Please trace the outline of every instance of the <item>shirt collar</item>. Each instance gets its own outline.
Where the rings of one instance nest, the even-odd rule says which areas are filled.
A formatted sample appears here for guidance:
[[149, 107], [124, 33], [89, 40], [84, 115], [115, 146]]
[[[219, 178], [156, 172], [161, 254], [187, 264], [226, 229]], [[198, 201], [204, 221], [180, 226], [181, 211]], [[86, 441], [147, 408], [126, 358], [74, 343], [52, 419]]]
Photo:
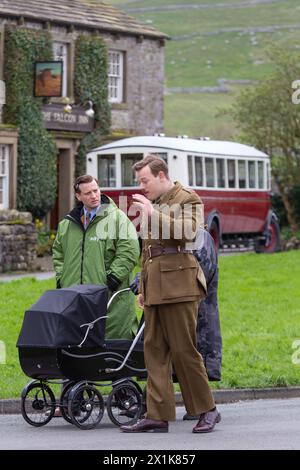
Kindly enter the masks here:
[[98, 206], [90, 211], [87, 210], [85, 206], [84, 207], [84, 212], [85, 218], [88, 212], [90, 213], [90, 218], [92, 219], [96, 214], [100, 206]]

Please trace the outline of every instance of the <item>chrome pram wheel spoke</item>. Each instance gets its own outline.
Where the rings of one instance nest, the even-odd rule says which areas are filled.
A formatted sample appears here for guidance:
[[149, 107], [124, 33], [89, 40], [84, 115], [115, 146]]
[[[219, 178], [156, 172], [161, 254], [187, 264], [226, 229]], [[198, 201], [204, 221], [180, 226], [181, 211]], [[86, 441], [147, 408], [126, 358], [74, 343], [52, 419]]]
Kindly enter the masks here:
[[56, 403], [54, 395], [52, 391], [49, 386], [43, 383], [32, 383], [22, 392], [21, 407], [22, 415], [26, 422], [33, 426], [39, 427], [44, 425], [48, 423], [52, 418], [54, 414], [55, 410]]
[[104, 403], [102, 395], [96, 388], [91, 385], [82, 385], [80, 386], [74, 386], [69, 393], [68, 408], [68, 414], [71, 420], [71, 422], [81, 429], [93, 429], [101, 420], [104, 413]]
[[130, 383], [122, 383], [115, 386], [108, 397], [107, 402], [107, 409], [108, 415], [111, 421], [118, 426], [134, 423], [140, 417], [142, 409], [142, 398], [140, 393], [134, 385]]

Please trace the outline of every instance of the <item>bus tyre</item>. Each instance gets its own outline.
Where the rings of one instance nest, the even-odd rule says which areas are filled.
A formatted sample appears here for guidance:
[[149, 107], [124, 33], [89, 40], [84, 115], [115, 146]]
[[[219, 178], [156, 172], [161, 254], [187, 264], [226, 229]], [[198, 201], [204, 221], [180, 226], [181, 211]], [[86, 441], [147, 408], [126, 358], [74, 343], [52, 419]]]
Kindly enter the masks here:
[[281, 247], [280, 242], [280, 228], [278, 222], [274, 216], [272, 216], [267, 229], [267, 235], [266, 239], [261, 242], [258, 239], [255, 243], [255, 251], [258, 253], [272, 253], [280, 251]]

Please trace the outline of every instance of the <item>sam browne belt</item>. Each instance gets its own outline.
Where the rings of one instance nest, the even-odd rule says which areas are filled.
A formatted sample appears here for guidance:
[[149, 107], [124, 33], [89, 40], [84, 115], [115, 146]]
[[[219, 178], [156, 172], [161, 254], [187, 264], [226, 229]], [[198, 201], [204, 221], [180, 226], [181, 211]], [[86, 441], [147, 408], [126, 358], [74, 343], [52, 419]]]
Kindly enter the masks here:
[[145, 250], [147, 257], [148, 258], [152, 258], [167, 254], [171, 254], [186, 253], [191, 254], [194, 252], [191, 250], [187, 250], [181, 247], [180, 245], [176, 247], [174, 246], [151, 246], [151, 245], [145, 249]]

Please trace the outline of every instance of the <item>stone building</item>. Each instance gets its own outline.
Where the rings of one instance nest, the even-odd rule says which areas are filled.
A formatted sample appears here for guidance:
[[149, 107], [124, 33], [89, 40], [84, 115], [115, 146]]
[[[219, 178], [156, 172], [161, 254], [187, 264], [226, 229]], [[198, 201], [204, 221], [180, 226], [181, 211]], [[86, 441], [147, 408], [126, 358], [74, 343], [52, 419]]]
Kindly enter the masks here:
[[[5, 101], [4, 69], [5, 65], [4, 48], [5, 29], [9, 24], [39, 30], [46, 30], [50, 32], [53, 40], [53, 59], [63, 63], [62, 96], [51, 99], [51, 103], [46, 104], [43, 111], [45, 127], [54, 133], [58, 154], [57, 168], [58, 194], [56, 209], [52, 214], [52, 225], [56, 224], [69, 210], [73, 203], [72, 185], [74, 174], [76, 151], [83, 136], [93, 129], [93, 119], [86, 117], [87, 105], [81, 107], [74, 102], [74, 45], [78, 35], [100, 35], [107, 45], [109, 61], [108, 74], [108, 88], [112, 120], [111, 131], [126, 134], [152, 134], [163, 130], [164, 45], [167, 36], [148, 25], [143, 24], [112, 6], [93, 0], [44, 0], [40, 2], [33, 0], [0, 0], [0, 119]], [[3, 126], [0, 121], [0, 210], [16, 208], [18, 130], [7, 123]], [[65, 113], [66, 102], [71, 112]]]
[[[9, 97], [7, 92], [9, 77], [5, 71], [7, 66], [6, 41], [8, 28], [21, 28], [37, 32], [42, 31], [50, 34], [52, 47], [52, 68], [60, 62], [59, 91], [56, 95], [53, 91], [57, 85], [58, 74], [52, 69], [39, 70], [37, 65], [35, 71], [35, 86], [31, 96], [44, 96], [42, 110], [42, 125], [54, 138], [57, 149], [57, 193], [55, 207], [48, 216], [48, 221], [52, 228], [56, 228], [57, 224], [71, 208], [74, 202], [72, 189], [79, 146], [83, 138], [94, 131], [93, 102], [77, 102], [74, 87], [74, 75], [76, 71], [75, 46], [78, 37], [100, 38], [104, 41], [108, 56], [108, 99], [111, 110], [111, 120], [110, 137], [125, 135], [151, 134], [163, 131], [164, 50], [164, 46], [167, 36], [148, 25], [140, 22], [114, 7], [95, 0], [44, 0], [40, 2], [33, 0], [0, 0], [0, 265], [6, 262], [6, 268], [2, 266], [0, 271], [11, 269], [24, 269], [31, 264], [33, 258], [34, 234], [29, 215], [16, 212], [17, 207], [18, 181], [20, 129], [4, 117]], [[52, 94], [35, 94], [44, 86], [53, 87]], [[19, 240], [20, 244], [15, 243], [15, 255], [12, 240]]]

